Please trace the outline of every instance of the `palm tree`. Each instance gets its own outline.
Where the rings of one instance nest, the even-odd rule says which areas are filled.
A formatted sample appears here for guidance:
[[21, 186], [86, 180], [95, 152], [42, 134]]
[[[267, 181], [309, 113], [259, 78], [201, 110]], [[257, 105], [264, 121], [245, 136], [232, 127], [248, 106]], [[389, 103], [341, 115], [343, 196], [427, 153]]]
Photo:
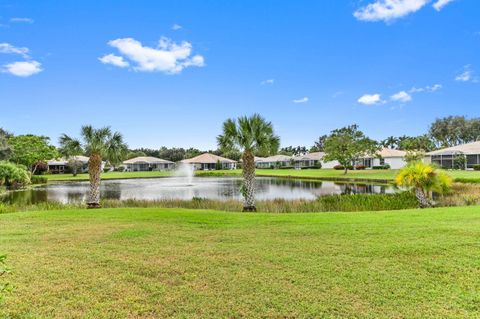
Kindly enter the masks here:
[[396, 177], [396, 184], [402, 187], [413, 188], [420, 207], [424, 208], [433, 206], [433, 202], [430, 197], [430, 192], [436, 192], [442, 194], [448, 192], [452, 183], [451, 179], [447, 174], [442, 171], [439, 171], [430, 165], [420, 162], [414, 162], [407, 165], [407, 166], [400, 170]]
[[224, 151], [241, 151], [243, 164], [242, 169], [244, 184], [242, 188], [242, 192], [245, 200], [243, 211], [256, 211], [255, 200], [255, 165], [254, 158], [255, 154], [264, 155], [276, 154], [279, 148], [280, 142], [279, 137], [273, 132], [273, 125], [258, 114], [255, 114], [250, 117], [240, 117], [236, 120], [230, 118], [223, 123], [223, 134], [217, 137], [217, 141], [220, 148]]
[[79, 164], [79, 160], [75, 157], [84, 153], [80, 140], [75, 138], [72, 138], [65, 134], [62, 134], [59, 139], [60, 148], [59, 149], [59, 153], [67, 159], [71, 163], [73, 176], [76, 176]]
[[[128, 150], [128, 146], [124, 143], [122, 135], [118, 132], [112, 133], [110, 127], [105, 127], [98, 129], [94, 129], [92, 126], [88, 125], [81, 128], [81, 135], [84, 143], [80, 143], [80, 147], [85, 150], [89, 157], [88, 168], [90, 184], [90, 190], [87, 203], [88, 208], [100, 208], [100, 192], [101, 170], [102, 162], [104, 159], [112, 162], [116, 162], [121, 158], [125, 156]], [[65, 134], [61, 136], [66, 141], [72, 141], [72, 145], [74, 140]]]

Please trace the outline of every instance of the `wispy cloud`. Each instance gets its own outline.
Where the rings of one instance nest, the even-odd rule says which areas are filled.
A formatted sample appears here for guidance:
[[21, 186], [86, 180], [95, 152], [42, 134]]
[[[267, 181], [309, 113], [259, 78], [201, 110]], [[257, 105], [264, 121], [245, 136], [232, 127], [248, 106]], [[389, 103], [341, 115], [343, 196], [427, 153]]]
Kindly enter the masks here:
[[20, 17], [15, 17], [8, 20], [12, 23], [28, 23], [30, 24], [34, 23], [34, 20], [30, 18]]
[[9, 64], [3, 65], [1, 71], [4, 73], [9, 73], [12, 75], [22, 77], [28, 77], [43, 71], [39, 62], [35, 61], [22, 61], [20, 62], [14, 62]]
[[412, 101], [412, 96], [408, 93], [405, 91], [401, 91], [399, 92], [394, 94], [389, 98], [393, 101], [400, 102], [404, 103]]
[[439, 90], [443, 87], [441, 84], [433, 84], [435, 85], [422, 87], [416, 88], [418, 87], [413, 87], [408, 91], [411, 93], [416, 93], [429, 92], [427, 93], [435, 92]]
[[470, 65], [465, 65], [462, 72], [455, 77], [455, 80], [461, 82], [478, 82], [479, 80], [477, 76], [475, 76], [475, 72], [472, 69]]
[[417, 11], [427, 4], [431, 0], [377, 0], [361, 8], [354, 12], [354, 16], [359, 20], [366, 21], [383, 21], [388, 22], [400, 18]]
[[17, 54], [23, 56], [24, 58], [28, 58], [29, 49], [25, 47], [16, 47], [8, 43], [0, 43], [0, 53], [9, 54]]
[[[426, 6], [432, 0], [376, 0], [371, 3], [356, 10], [353, 14], [358, 20], [365, 21], [372, 21], [370, 22], [379, 21], [390, 22], [416, 12]], [[448, 4], [456, 0], [435, 0], [432, 6], [436, 11], [440, 11]]]
[[110, 64], [119, 67], [123, 68], [129, 66], [129, 62], [125, 61], [123, 57], [114, 55], [115, 54], [109, 54], [99, 58], [100, 61], [104, 64]]
[[338, 91], [336, 92], [332, 95], [332, 99], [333, 97], [334, 99], [344, 94], [345, 92], [342, 91]]
[[432, 5], [435, 10], [439, 11], [443, 9], [446, 5], [454, 1], [455, 0], [438, 0]]
[[304, 97], [299, 99], [294, 99], [292, 102], [297, 104], [302, 103], [306, 103], [310, 100], [309, 99], [308, 97]]
[[[191, 43], [184, 41], [178, 44], [163, 36], [159, 41], [157, 47], [150, 47], [142, 45], [142, 43], [132, 38], [121, 38], [107, 42], [109, 45], [117, 49], [124, 57], [130, 61], [129, 65], [133, 65], [132, 70], [146, 72], [162, 72], [168, 74], [177, 74], [187, 67], [201, 67], [205, 66], [204, 57], [200, 55], [192, 55], [192, 47]], [[121, 67], [125, 67], [126, 59], [118, 60], [120, 56], [112, 55], [105, 59], [106, 55], [100, 58], [101, 63], [105, 63], [102, 59], [113, 65]], [[114, 59], [117, 64], [111, 63]]]
[[382, 102], [380, 93], [379, 95], [378, 93], [375, 94], [365, 94], [360, 97], [357, 101], [358, 103], [366, 105], [373, 105], [378, 104]]
[[183, 28], [182, 26], [178, 24], [174, 24], [171, 29], [175, 31], [179, 30]]
[[274, 79], [266, 79], [268, 80], [261, 81], [260, 84], [263, 85], [273, 85], [274, 83]]

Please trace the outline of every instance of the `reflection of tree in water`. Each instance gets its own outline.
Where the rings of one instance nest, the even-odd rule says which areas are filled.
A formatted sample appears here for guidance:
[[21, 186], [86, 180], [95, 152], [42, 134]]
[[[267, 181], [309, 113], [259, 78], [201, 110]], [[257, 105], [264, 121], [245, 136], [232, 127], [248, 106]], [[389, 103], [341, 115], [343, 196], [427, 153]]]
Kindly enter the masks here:
[[1, 201], [8, 204], [28, 205], [35, 204], [47, 201], [48, 197], [46, 189], [42, 188], [32, 188], [30, 189], [22, 190], [9, 192], [5, 196], [1, 197]]
[[357, 184], [339, 183], [335, 183], [336, 186], [340, 187], [342, 196], [343, 195], [362, 194], [374, 194], [378, 193], [382, 194], [386, 193], [386, 186], [382, 185], [364, 184]]
[[121, 184], [119, 183], [105, 183], [101, 185], [101, 191], [100, 189], [101, 194], [101, 198], [112, 199], [120, 200], [121, 198], [122, 191]]

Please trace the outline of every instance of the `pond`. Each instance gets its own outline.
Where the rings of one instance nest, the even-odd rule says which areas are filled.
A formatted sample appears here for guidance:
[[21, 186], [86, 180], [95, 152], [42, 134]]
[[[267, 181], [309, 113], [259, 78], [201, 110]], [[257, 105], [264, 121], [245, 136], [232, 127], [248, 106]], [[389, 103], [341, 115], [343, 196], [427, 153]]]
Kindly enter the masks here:
[[[109, 180], [103, 180], [101, 186], [101, 198], [124, 200], [129, 199], [150, 200], [173, 199], [183, 199], [188, 200], [196, 197], [221, 200], [236, 199], [241, 200], [240, 189], [243, 180], [238, 177], [196, 177], [191, 180], [181, 177], [166, 177], [168, 178]], [[302, 180], [262, 177], [257, 177], [257, 199], [266, 200], [279, 198], [286, 199], [314, 199], [319, 196], [332, 194], [383, 193], [391, 193], [396, 192], [395, 186], [386, 185], [343, 183], [324, 181]], [[48, 184], [24, 190], [10, 192], [0, 198], [1, 203], [34, 204], [47, 201], [67, 203], [85, 202], [89, 189], [89, 182], [52, 182]]]

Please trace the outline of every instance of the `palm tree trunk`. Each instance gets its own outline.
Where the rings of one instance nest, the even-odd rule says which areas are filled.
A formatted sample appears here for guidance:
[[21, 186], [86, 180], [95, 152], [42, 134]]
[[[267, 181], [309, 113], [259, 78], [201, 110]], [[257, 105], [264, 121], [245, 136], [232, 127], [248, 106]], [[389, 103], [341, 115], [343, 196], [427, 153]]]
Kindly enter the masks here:
[[92, 154], [89, 159], [88, 166], [90, 185], [90, 190], [88, 198], [88, 203], [87, 201], [88, 208], [100, 208], [100, 195], [101, 167], [102, 159], [100, 155], [96, 154]]
[[256, 212], [255, 199], [255, 168], [254, 157], [253, 153], [249, 151], [245, 151], [243, 155], [243, 170], [242, 170], [244, 181], [244, 201], [245, 199], [243, 210], [245, 212]]
[[432, 206], [432, 205], [428, 198], [425, 194], [424, 190], [420, 187], [416, 187], [415, 190], [415, 194], [417, 199], [419, 203], [420, 208], [427, 208]]

